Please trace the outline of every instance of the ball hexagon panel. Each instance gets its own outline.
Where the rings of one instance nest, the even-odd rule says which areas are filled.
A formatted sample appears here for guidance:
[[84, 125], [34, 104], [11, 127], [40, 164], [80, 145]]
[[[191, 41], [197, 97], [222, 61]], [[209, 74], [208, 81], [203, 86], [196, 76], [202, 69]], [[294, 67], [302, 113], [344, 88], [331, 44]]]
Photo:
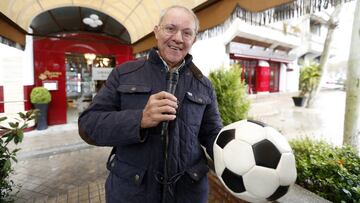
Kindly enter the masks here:
[[248, 172], [243, 176], [243, 179], [246, 190], [256, 196], [256, 197], [267, 198], [272, 195], [279, 186], [279, 178], [276, 171], [273, 169], [263, 167], [259, 166], [255, 166]]
[[260, 141], [266, 138], [266, 133], [264, 127], [255, 123], [251, 122], [242, 122], [237, 126], [236, 127], [236, 131], [235, 135], [236, 139], [239, 139], [248, 143], [251, 145]]
[[220, 132], [216, 140], [216, 144], [221, 148], [223, 149], [227, 144], [235, 138], [235, 129], [227, 129], [229, 130], [224, 130]]
[[224, 171], [225, 167], [223, 156], [223, 150], [216, 144], [213, 145], [214, 162], [215, 167], [215, 171], [218, 176], [221, 176], [222, 172]]
[[241, 193], [245, 191], [245, 188], [242, 176], [236, 174], [229, 170], [230, 169], [225, 168], [221, 176], [222, 179], [227, 187], [234, 193]]
[[279, 162], [278, 166], [276, 170], [279, 175], [280, 181], [280, 185], [284, 186], [293, 184], [296, 180], [297, 176], [296, 166], [295, 157], [292, 153], [283, 153]]
[[271, 127], [265, 127], [266, 133], [266, 138], [274, 144], [278, 149], [281, 153], [293, 152], [288, 142], [284, 136], [279, 132], [275, 129]]
[[237, 174], [242, 175], [250, 169], [255, 165], [255, 162], [252, 147], [247, 143], [240, 140], [235, 139], [228, 143], [223, 150], [223, 157], [225, 165], [228, 169]]
[[277, 148], [273, 143], [266, 139], [252, 145], [254, 155], [255, 159], [256, 165], [271, 168], [276, 169], [278, 164], [281, 157], [281, 154]]

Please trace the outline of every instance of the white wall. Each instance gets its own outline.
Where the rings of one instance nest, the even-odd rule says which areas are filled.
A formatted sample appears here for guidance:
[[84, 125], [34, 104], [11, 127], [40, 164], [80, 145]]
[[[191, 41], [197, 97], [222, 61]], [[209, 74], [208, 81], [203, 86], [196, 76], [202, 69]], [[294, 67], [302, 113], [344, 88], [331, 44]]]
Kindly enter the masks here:
[[287, 79], [287, 75], [286, 73], [287, 65], [283, 63], [281, 63], [280, 66], [280, 74], [279, 78], [280, 76], [279, 85], [279, 92], [286, 92], [287, 90], [286, 91]]
[[24, 51], [2, 44], [0, 44], [0, 63], [1, 75], [2, 79], [1, 79], [4, 90], [4, 113], [16, 113], [24, 110], [24, 102], [23, 83], [24, 79], [22, 70], [23, 72]]
[[33, 57], [33, 37], [28, 35], [26, 37], [26, 45], [24, 53], [23, 73], [23, 85], [33, 85], [34, 83], [34, 64]]
[[210, 72], [211, 71], [219, 68], [223, 66], [227, 67], [229, 64], [229, 56], [226, 52], [226, 48], [221, 39], [222, 35], [216, 37], [197, 41], [193, 46], [190, 53], [193, 55], [193, 61], [196, 65], [202, 72], [204, 75], [208, 76]]
[[295, 63], [289, 63], [288, 66], [289, 69], [292, 69], [292, 71], [286, 72], [286, 92], [294, 92], [298, 91], [299, 79], [300, 67]]

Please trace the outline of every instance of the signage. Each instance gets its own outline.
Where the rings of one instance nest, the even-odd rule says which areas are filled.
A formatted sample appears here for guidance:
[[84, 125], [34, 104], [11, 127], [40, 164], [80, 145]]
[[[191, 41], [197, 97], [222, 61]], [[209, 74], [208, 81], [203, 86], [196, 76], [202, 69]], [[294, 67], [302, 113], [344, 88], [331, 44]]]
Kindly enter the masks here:
[[55, 80], [43, 80], [43, 87], [49, 90], [49, 91], [54, 90], [58, 90], [58, 82]]
[[45, 80], [49, 78], [50, 79], [55, 78], [59, 78], [60, 74], [61, 75], [63, 74], [60, 72], [52, 72], [47, 70], [45, 71], [39, 75], [39, 79], [41, 80]]
[[92, 68], [92, 80], [107, 80], [107, 79], [109, 75], [113, 69], [114, 68]]

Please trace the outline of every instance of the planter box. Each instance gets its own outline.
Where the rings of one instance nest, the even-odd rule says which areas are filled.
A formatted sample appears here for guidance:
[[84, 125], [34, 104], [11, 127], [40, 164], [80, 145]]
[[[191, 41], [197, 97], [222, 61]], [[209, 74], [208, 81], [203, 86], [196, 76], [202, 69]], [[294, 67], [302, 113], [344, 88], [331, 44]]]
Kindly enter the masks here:
[[[228, 191], [225, 188], [217, 177], [214, 171], [210, 170], [208, 174], [208, 178], [210, 187], [210, 191], [208, 201], [208, 203], [247, 203], [247, 202], [237, 198]], [[279, 203], [310, 203], [308, 202], [317, 203], [331, 203], [331, 202], [295, 184], [292, 186], [287, 194], [281, 198], [275, 201]]]

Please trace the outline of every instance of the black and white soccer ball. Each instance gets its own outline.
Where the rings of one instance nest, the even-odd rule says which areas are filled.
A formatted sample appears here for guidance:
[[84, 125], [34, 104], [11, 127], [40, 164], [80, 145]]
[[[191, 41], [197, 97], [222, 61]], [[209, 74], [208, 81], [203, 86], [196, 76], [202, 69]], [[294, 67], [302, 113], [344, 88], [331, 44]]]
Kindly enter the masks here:
[[274, 201], [285, 195], [289, 189], [295, 182], [297, 176], [295, 158], [291, 148], [285, 137], [275, 129], [260, 122], [247, 120], [243, 120], [231, 124], [223, 128], [218, 135], [213, 146], [215, 170], [218, 177], [226, 188], [235, 196], [246, 201], [253, 202], [259, 202]]

